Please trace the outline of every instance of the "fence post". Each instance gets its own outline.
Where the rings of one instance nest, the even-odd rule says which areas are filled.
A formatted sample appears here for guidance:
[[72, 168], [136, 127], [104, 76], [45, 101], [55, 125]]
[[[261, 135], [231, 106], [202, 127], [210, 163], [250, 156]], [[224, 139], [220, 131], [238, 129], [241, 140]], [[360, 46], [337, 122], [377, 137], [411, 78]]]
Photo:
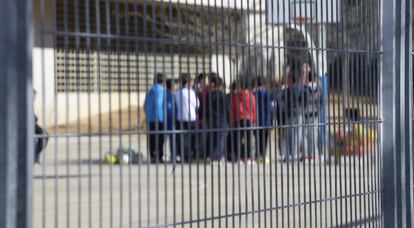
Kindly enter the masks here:
[[383, 160], [382, 161], [382, 184], [383, 188], [382, 199], [383, 227], [411, 227], [412, 177], [411, 150], [412, 138], [411, 107], [412, 105], [410, 76], [412, 76], [410, 60], [410, 42], [411, 37], [410, 30], [410, 0], [401, 0], [391, 1], [383, 0], [381, 18], [382, 24], [382, 41], [383, 57], [381, 75], [381, 110], [383, 122], [382, 137]]
[[33, 96], [32, 82], [32, 45], [33, 41], [32, 36], [32, 0], [7, 0], [1, 2], [0, 13], [0, 122], [0, 227], [31, 227], [32, 219], [32, 178], [33, 148], [33, 138], [34, 126], [32, 96]]
[[413, 46], [412, 40], [413, 36], [413, 17], [412, 13], [413, 8], [413, 4], [412, 0], [405, 0], [405, 8], [402, 12], [405, 16], [403, 29], [405, 30], [405, 46], [404, 52], [405, 72], [402, 83], [404, 84], [405, 100], [404, 106], [405, 108], [406, 125], [402, 127], [405, 131], [406, 137], [406, 141], [404, 145], [406, 154], [405, 165], [405, 193], [406, 211], [405, 220], [408, 227], [414, 227], [413, 213], [414, 199], [414, 172], [413, 139], [414, 141], [413, 134], [413, 100], [414, 102], [413, 83]]

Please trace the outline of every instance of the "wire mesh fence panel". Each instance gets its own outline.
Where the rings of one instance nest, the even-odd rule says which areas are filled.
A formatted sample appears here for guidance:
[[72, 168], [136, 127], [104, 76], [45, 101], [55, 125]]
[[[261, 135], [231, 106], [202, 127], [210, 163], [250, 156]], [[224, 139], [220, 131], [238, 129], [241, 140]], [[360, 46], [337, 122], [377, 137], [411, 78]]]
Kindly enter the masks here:
[[380, 99], [381, 95], [381, 1], [294, 0], [35, 0], [34, 7], [35, 46], [33, 52], [33, 84], [35, 92], [34, 109], [36, 116], [33, 215], [33, 227], [331, 227], [354, 226], [381, 227], [382, 158], [381, 137], [382, 124]]

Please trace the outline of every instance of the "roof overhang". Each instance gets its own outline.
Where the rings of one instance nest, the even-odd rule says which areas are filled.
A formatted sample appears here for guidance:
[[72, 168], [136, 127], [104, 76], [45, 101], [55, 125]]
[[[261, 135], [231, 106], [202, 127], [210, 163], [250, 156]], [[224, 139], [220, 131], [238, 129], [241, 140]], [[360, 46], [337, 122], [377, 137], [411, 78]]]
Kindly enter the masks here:
[[[212, 8], [225, 8], [235, 10], [242, 10], [247, 12], [245, 13], [256, 12], [264, 12], [266, 8], [265, 5], [265, 1], [261, 0], [149, 0], [127, 0], [132, 3], [136, 2], [140, 4], [146, 3], [147, 4], [177, 4], [181, 6], [198, 6]], [[115, 1], [117, 0], [110, 0]]]

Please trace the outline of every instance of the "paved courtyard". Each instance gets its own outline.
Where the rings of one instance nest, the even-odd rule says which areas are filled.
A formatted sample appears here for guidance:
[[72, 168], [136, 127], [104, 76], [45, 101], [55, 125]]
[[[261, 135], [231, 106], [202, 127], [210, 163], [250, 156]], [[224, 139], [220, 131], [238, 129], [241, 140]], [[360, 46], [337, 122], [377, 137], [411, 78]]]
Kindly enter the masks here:
[[380, 158], [375, 150], [372, 155], [342, 157], [340, 166], [320, 161], [318, 155], [314, 162], [302, 163], [281, 163], [275, 148], [275, 142], [270, 143], [269, 154], [272, 162], [268, 165], [258, 164], [253, 166], [231, 163], [221, 166], [215, 166], [203, 163], [183, 164], [169, 164], [151, 165], [144, 160], [141, 164], [127, 165], [109, 165], [99, 162], [106, 152], [122, 147], [130, 147], [145, 153], [145, 138], [136, 136], [118, 138], [120, 137], [83, 137], [50, 139], [42, 165], [34, 167], [34, 223], [33, 227], [166, 227], [175, 225], [182, 227], [338, 227], [347, 222], [352, 225], [375, 227], [379, 226], [380, 206], [380, 189], [379, 170]]

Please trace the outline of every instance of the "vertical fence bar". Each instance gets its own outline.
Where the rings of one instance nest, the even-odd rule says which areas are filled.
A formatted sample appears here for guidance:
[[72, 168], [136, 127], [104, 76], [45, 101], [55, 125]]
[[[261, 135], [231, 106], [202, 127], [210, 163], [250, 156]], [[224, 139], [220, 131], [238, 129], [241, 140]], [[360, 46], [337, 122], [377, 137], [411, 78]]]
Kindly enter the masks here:
[[[409, 127], [411, 125], [409, 120], [410, 112], [408, 101], [409, 101], [408, 86], [409, 76], [407, 71], [409, 67], [409, 56], [405, 49], [409, 47], [409, 29], [406, 28], [409, 26], [409, 9], [406, 8], [410, 4], [409, 1], [401, 1], [401, 10], [396, 12], [401, 12], [401, 20], [400, 29], [401, 34], [400, 43], [400, 56], [401, 65], [399, 74], [396, 75], [396, 84], [399, 88], [397, 97], [400, 103], [399, 116], [400, 121], [396, 127], [400, 129], [401, 134], [398, 138], [402, 141], [396, 143], [397, 151], [401, 151], [401, 161], [396, 161], [401, 163], [401, 173], [399, 177], [401, 184], [396, 186], [401, 186], [401, 189], [398, 189], [397, 195], [402, 195], [396, 199], [400, 200], [401, 208], [401, 227], [409, 227], [410, 215], [410, 196], [410, 191], [408, 187], [410, 182], [410, 172], [409, 174], [410, 164], [409, 157], [410, 153], [409, 146], [411, 143], [409, 139], [410, 131]], [[409, 126], [407, 126], [408, 122]]]
[[[381, 14], [382, 26], [382, 48], [384, 53], [382, 58], [381, 73], [381, 117], [384, 121], [383, 126], [381, 143], [382, 143], [383, 161], [381, 174], [383, 179], [382, 183], [389, 183], [388, 185], [383, 184], [382, 202], [383, 222], [383, 227], [395, 227], [397, 217], [396, 206], [396, 168], [394, 151], [395, 139], [395, 131], [394, 127], [395, 115], [394, 103], [395, 99], [395, 86], [394, 79], [396, 66], [395, 63], [397, 61], [395, 53], [396, 49], [395, 47], [396, 37], [394, 37], [394, 32], [396, 24], [396, 11], [395, 6], [398, 1], [382, 1], [383, 6]], [[384, 76], [388, 74], [388, 78]], [[384, 110], [390, 110], [388, 112]]]
[[32, 173], [34, 120], [32, 104], [33, 93], [31, 76], [32, 70], [32, 48], [33, 44], [32, 33], [32, 1], [24, 0], [14, 0], [10, 1], [2, 1], [2, 6], [0, 9], [0, 25], [2, 29], [0, 33], [0, 76], [0, 141], [1, 145], [0, 154], [0, 177], [2, 181], [0, 183], [0, 227], [31, 227], [32, 205]]
[[403, 52], [401, 56], [404, 62], [404, 72], [401, 78], [404, 89], [404, 101], [403, 105], [405, 109], [403, 114], [405, 118], [401, 128], [404, 130], [405, 138], [405, 142], [403, 145], [405, 153], [405, 160], [403, 161], [405, 166], [405, 178], [401, 181], [406, 182], [402, 190], [405, 191], [405, 199], [403, 200], [406, 204], [404, 220], [406, 227], [414, 227], [412, 216], [413, 216], [413, 154], [412, 156], [413, 149], [412, 145], [413, 133], [413, 125], [412, 121], [413, 115], [412, 109], [413, 105], [413, 97], [412, 58], [411, 54], [412, 46], [412, 13], [412, 0], [405, 0], [403, 8], [401, 12], [404, 16], [402, 27], [404, 31], [404, 41]]
[[413, 89], [414, 84], [413, 71], [414, 43], [413, 38], [414, 14], [413, 16], [414, 10], [414, 3], [411, 1], [407, 1], [408, 5], [406, 6], [408, 14], [407, 18], [408, 22], [408, 29], [409, 41], [408, 39], [409, 48], [406, 50], [409, 56], [409, 65], [407, 73], [408, 81], [408, 91], [409, 91], [408, 95], [410, 108], [409, 109], [410, 124], [411, 124], [409, 128], [411, 131], [409, 136], [409, 140], [410, 144], [408, 148], [410, 152], [410, 167], [409, 165], [410, 173], [409, 191], [410, 197], [410, 213], [409, 218], [411, 219], [409, 225], [414, 228], [414, 220], [410, 218], [412, 218], [414, 214], [414, 172], [413, 163], [414, 165], [413, 147], [412, 143], [414, 138], [413, 129], [414, 111], [413, 107], [414, 97], [414, 87]]
[[382, 101], [383, 133], [382, 137], [383, 161], [382, 179], [384, 184], [383, 188], [382, 199], [383, 223], [384, 227], [411, 227], [411, 183], [412, 181], [410, 169], [411, 165], [410, 159], [411, 137], [411, 129], [410, 114], [411, 100], [409, 91], [411, 91], [410, 74], [410, 64], [409, 51], [411, 34], [410, 33], [410, 1], [383, 1], [382, 22], [383, 31], [382, 42], [384, 52], [381, 79], [382, 77]]

